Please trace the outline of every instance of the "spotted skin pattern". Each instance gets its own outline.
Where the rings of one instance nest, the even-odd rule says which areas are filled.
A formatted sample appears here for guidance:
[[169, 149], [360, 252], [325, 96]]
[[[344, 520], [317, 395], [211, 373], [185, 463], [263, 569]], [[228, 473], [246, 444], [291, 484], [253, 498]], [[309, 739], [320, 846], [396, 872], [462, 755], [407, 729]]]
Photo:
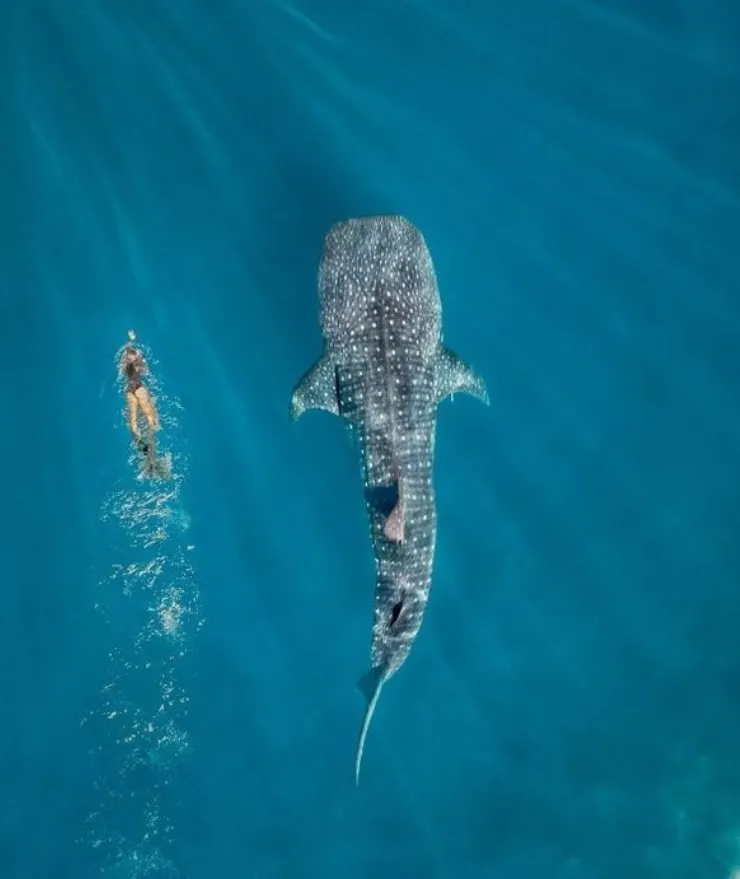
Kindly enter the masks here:
[[324, 340], [323, 355], [296, 387], [290, 406], [293, 421], [309, 408], [325, 409], [343, 418], [355, 442], [360, 460], [376, 570], [376, 578], [370, 671], [359, 683], [368, 701], [356, 761], [357, 778], [367, 731], [383, 684], [402, 666], [422, 625], [431, 583], [436, 537], [436, 513], [433, 473], [437, 404], [446, 397], [461, 391], [488, 402], [485, 384], [472, 369], [441, 343], [441, 305], [434, 266], [422, 234], [400, 215], [351, 219], [333, 226], [327, 234], [319, 273], [320, 323]]

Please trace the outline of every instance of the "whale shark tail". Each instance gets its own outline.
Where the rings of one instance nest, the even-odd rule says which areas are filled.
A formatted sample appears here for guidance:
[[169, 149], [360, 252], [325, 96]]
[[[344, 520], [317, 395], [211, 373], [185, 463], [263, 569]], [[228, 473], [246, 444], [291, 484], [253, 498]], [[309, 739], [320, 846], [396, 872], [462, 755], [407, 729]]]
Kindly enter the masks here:
[[356, 784], [359, 784], [359, 776], [366, 738], [368, 731], [383, 686], [388, 676], [383, 666], [376, 666], [363, 676], [357, 683], [358, 688], [366, 698], [367, 703], [359, 738], [356, 756], [355, 770]]

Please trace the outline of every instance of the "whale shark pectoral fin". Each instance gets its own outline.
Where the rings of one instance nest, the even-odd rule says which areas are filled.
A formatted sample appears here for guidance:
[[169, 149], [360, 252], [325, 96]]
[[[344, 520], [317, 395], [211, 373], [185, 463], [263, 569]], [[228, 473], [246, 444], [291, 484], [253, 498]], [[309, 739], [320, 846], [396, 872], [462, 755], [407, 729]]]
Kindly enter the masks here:
[[366, 709], [360, 733], [356, 755], [355, 772], [356, 782], [358, 786], [361, 765], [367, 733], [384, 683], [386, 679], [386, 673], [382, 666], [376, 666], [360, 678], [357, 684], [358, 688], [367, 701]]
[[440, 344], [436, 359], [435, 368], [435, 375], [437, 398], [437, 403], [457, 393], [466, 393], [480, 400], [488, 406], [489, 400], [486, 385], [482, 378], [476, 374], [472, 367], [451, 350]]
[[322, 409], [335, 415], [339, 415], [339, 409], [337, 399], [335, 368], [327, 355], [323, 355], [304, 375], [296, 386], [292, 394], [290, 405], [290, 420], [294, 422], [306, 411], [312, 409]]

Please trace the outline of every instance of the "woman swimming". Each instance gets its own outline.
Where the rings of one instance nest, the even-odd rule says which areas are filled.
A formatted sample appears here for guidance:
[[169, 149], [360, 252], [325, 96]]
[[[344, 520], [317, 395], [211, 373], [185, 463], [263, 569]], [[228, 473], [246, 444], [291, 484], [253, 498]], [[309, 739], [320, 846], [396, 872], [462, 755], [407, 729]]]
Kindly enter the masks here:
[[143, 378], [148, 372], [147, 364], [139, 348], [132, 344], [136, 338], [134, 331], [129, 329], [128, 334], [129, 342], [125, 347], [121, 356], [120, 369], [125, 381], [125, 392], [128, 409], [128, 424], [133, 437], [138, 446], [146, 453], [149, 445], [143, 438], [139, 425], [139, 414], [143, 413], [149, 428], [149, 442], [152, 443], [154, 431], [159, 430], [159, 420], [156, 407]]
[[[171, 479], [169, 459], [156, 455], [155, 432], [159, 430], [159, 419], [155, 403], [145, 383], [144, 378], [148, 371], [148, 367], [140, 349], [133, 344], [136, 338], [134, 331], [129, 329], [128, 334], [129, 341], [124, 348], [120, 358], [119, 369], [124, 381], [124, 389], [128, 410], [128, 424], [135, 443], [144, 457], [144, 470], [148, 475], [164, 479]], [[139, 423], [142, 413], [149, 429], [147, 437], [143, 438]]]

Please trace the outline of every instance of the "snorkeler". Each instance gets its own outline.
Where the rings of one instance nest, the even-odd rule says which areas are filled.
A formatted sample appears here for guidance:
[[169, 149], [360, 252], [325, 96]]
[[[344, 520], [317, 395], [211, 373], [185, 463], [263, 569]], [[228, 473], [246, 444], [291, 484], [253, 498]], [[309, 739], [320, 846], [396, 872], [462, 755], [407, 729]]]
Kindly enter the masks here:
[[[136, 445], [145, 457], [147, 471], [154, 475], [164, 475], [161, 471], [161, 462], [157, 458], [155, 451], [155, 432], [159, 430], [159, 419], [155, 403], [144, 381], [144, 377], [148, 371], [146, 362], [140, 349], [133, 344], [136, 339], [134, 331], [129, 329], [128, 334], [129, 341], [124, 348], [120, 361], [120, 370], [125, 382], [124, 388], [128, 410], [128, 425]], [[148, 429], [148, 437], [144, 439], [139, 424], [140, 413], [144, 416]]]

